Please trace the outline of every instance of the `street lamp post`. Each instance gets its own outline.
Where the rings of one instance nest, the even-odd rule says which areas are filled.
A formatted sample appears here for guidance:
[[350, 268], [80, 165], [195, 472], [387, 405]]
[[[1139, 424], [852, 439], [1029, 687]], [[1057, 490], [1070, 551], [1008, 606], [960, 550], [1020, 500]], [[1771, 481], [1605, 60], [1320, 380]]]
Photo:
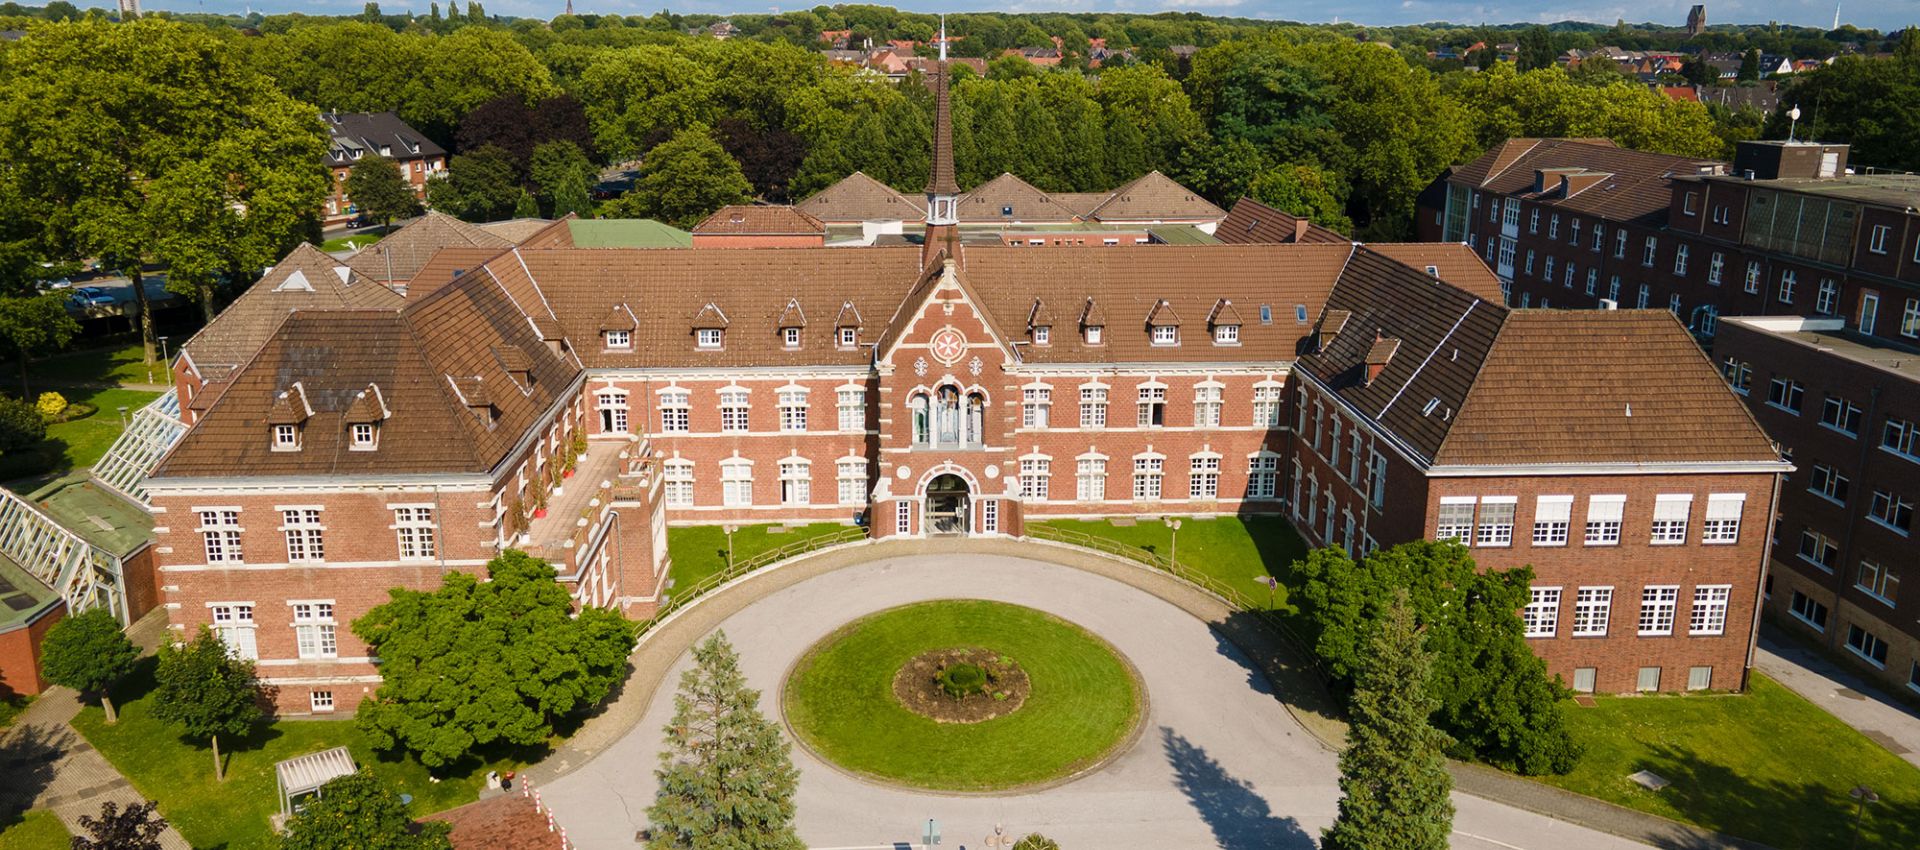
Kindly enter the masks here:
[[1170, 530], [1170, 542], [1169, 559], [1170, 565], [1177, 565], [1177, 533], [1182, 524], [1180, 519], [1176, 518], [1165, 518], [1164, 522]]
[[1850, 848], [1858, 848], [1860, 828], [1864, 817], [1865, 807], [1870, 804], [1879, 802], [1880, 796], [1865, 785], [1855, 787], [1848, 794], [1857, 801], [1855, 818], [1853, 822]]
[[738, 526], [730, 524], [722, 526], [727, 539], [727, 567], [730, 573], [734, 562], [733, 535], [738, 530]]
[[1797, 105], [1788, 110], [1787, 115], [1790, 119], [1790, 132], [1788, 142], [1791, 143], [1794, 141], [1794, 133], [1797, 126], [1797, 120], [1802, 115], [1801, 111]]

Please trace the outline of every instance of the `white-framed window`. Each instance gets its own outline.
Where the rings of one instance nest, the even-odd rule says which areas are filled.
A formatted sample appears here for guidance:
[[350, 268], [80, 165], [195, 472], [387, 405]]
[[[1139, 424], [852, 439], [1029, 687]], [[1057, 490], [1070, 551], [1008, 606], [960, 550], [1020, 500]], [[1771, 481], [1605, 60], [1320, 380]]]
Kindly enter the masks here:
[[1911, 460], [1920, 461], [1920, 424], [1895, 417], [1889, 415], [1883, 427], [1881, 448]]
[[1099, 501], [1105, 499], [1106, 475], [1106, 460], [1101, 458], [1080, 458], [1077, 463], [1076, 498], [1080, 501]]
[[1036, 325], [1031, 330], [1031, 340], [1034, 345], [1039, 346], [1043, 346], [1050, 345], [1050, 335], [1051, 327], [1047, 325]]
[[778, 402], [780, 430], [786, 432], [798, 432], [807, 430], [808, 393], [804, 388], [782, 388], [778, 393]]
[[239, 511], [235, 509], [213, 509], [199, 511], [200, 526], [199, 530], [203, 538], [206, 560], [208, 564], [225, 563], [237, 564], [243, 562], [242, 543], [242, 529], [239, 523]]
[[1738, 541], [1745, 496], [1740, 493], [1728, 494], [1709, 494], [1700, 540], [1704, 544], [1732, 544]]
[[1642, 636], [1658, 636], [1671, 635], [1676, 617], [1679, 589], [1677, 585], [1644, 586], [1638, 623], [1638, 634]]
[[1704, 585], [1695, 587], [1689, 619], [1689, 635], [1719, 635], [1724, 633], [1729, 608], [1731, 585]]
[[605, 332], [605, 340], [607, 348], [616, 349], [625, 349], [631, 347], [631, 332], [627, 330], [610, 330]]
[[1723, 375], [1727, 380], [1731, 389], [1742, 396], [1749, 395], [1751, 386], [1753, 370], [1750, 363], [1742, 361], [1735, 357], [1731, 356], [1724, 359], [1722, 366]]
[[911, 534], [912, 514], [912, 503], [904, 500], [896, 503], [896, 533], [902, 535]]
[[1256, 427], [1275, 428], [1280, 427], [1282, 410], [1281, 399], [1281, 387], [1276, 384], [1264, 384], [1253, 387], [1253, 423]]
[[752, 465], [750, 461], [738, 458], [731, 458], [721, 462], [723, 501], [723, 506], [734, 507], [749, 506], [753, 504], [753, 492]]
[[291, 508], [282, 510], [283, 526], [289, 563], [318, 562], [324, 560], [323, 527], [321, 523], [321, 510], [317, 508]]
[[701, 349], [720, 349], [723, 344], [724, 333], [722, 329], [710, 328], [705, 328], [696, 330], [696, 346]]
[[377, 426], [372, 423], [352, 423], [349, 427], [351, 449], [363, 451], [375, 449], [377, 445]]
[[1900, 580], [1891, 569], [1874, 561], [1862, 559], [1856, 575], [1855, 587], [1890, 607], [1895, 607]]
[[981, 501], [981, 529], [983, 533], [998, 533], [999, 499], [986, 499]]
[[1080, 388], [1080, 428], [1104, 428], [1107, 420], [1108, 389], [1104, 386], [1088, 385]]
[[314, 713], [329, 713], [335, 710], [334, 693], [330, 690], [312, 690], [310, 694], [310, 711]]
[[1166, 409], [1166, 387], [1161, 385], [1142, 385], [1138, 391], [1138, 408], [1137, 425], [1143, 428], [1164, 426]]
[[245, 660], [258, 660], [257, 636], [253, 604], [244, 602], [212, 603], [209, 607], [212, 629], [225, 645], [232, 657]]
[[627, 433], [629, 428], [627, 394], [619, 391], [608, 390], [596, 393], [596, 406], [601, 416], [602, 431], [608, 433]]
[[1263, 453], [1253, 456], [1250, 461], [1248, 491], [1247, 495], [1248, 499], [1274, 499], [1277, 493], [1277, 476], [1279, 468], [1279, 456], [1271, 453]]
[[694, 462], [683, 459], [673, 459], [665, 462], [663, 479], [664, 501], [668, 507], [688, 507], [694, 505]]
[[1698, 193], [1694, 192], [1685, 192], [1683, 198], [1683, 214], [1687, 216], [1697, 216], [1697, 209]]
[[1651, 545], [1678, 545], [1686, 542], [1692, 496], [1687, 494], [1657, 494], [1651, 529]]
[[1649, 236], [1645, 239], [1642, 263], [1643, 267], [1651, 267], [1655, 265], [1657, 252], [1657, 237], [1653, 236]]
[[867, 461], [863, 459], [849, 458], [838, 461], [836, 465], [837, 481], [837, 502], [842, 505], [855, 505], [864, 504], [867, 500]]
[[1851, 437], [1857, 437], [1863, 414], [1860, 408], [1846, 399], [1828, 393], [1823, 404], [1822, 423], [1829, 428], [1843, 433]]
[[1219, 345], [1239, 345], [1239, 326], [1235, 324], [1221, 324], [1214, 326], [1214, 344]]
[[1624, 259], [1626, 252], [1626, 246], [1628, 235], [1624, 229], [1620, 229], [1615, 231], [1615, 243], [1613, 256], [1617, 259]]
[[1681, 315], [1682, 305], [1682, 298], [1678, 293], [1670, 294], [1669, 303], [1669, 311], [1676, 316]]
[[1511, 545], [1515, 520], [1516, 498], [1509, 496], [1493, 496], [1480, 499], [1479, 518], [1474, 545], [1485, 547], [1503, 547]]
[[1174, 325], [1152, 325], [1150, 331], [1150, 343], [1157, 346], [1170, 346], [1178, 344], [1178, 327]]
[[1200, 427], [1217, 427], [1221, 425], [1224, 386], [1210, 382], [1197, 385], [1195, 389], [1195, 426]]
[[1829, 573], [1833, 572], [1838, 555], [1839, 549], [1837, 541], [1819, 532], [1807, 530], [1803, 532], [1799, 554], [1802, 559]]
[[1875, 489], [1870, 505], [1869, 518], [1876, 523], [1903, 536], [1908, 535], [1912, 531], [1913, 502], [1903, 496], [1890, 491]]
[[858, 327], [846, 326], [837, 329], [837, 341], [840, 348], [852, 348], [858, 345]]
[[1549, 219], [1548, 235], [1549, 239], [1557, 240], [1559, 231], [1560, 217], [1559, 213], [1554, 213]]
[[811, 465], [807, 460], [795, 458], [787, 458], [779, 462], [779, 475], [781, 491], [781, 504], [789, 506], [804, 506], [810, 504]]
[[395, 526], [400, 560], [425, 560], [434, 558], [436, 554], [436, 532], [434, 509], [430, 506], [399, 506], [394, 508]]
[[1525, 258], [1523, 269], [1523, 273], [1530, 275], [1534, 273], [1536, 252], [1532, 249], [1528, 249]]
[[1384, 507], [1387, 473], [1387, 460], [1385, 456], [1377, 451], [1369, 451], [1369, 501], [1376, 509]]
[[1809, 475], [1809, 491], [1837, 504], [1844, 505], [1849, 497], [1850, 479], [1831, 466], [1816, 463], [1812, 465]]
[[690, 429], [690, 392], [683, 390], [671, 390], [660, 393], [660, 407], [661, 427], [662, 433], [687, 433]]
[[1636, 308], [1643, 309], [1649, 308], [1651, 292], [1650, 285], [1644, 283], [1639, 285], [1636, 304]]
[[721, 430], [725, 432], [746, 432], [749, 428], [749, 390], [733, 388], [721, 390], [720, 396]]
[[1214, 499], [1218, 497], [1219, 483], [1220, 457], [1216, 455], [1197, 455], [1190, 458], [1190, 488], [1189, 497], [1193, 499]]
[[1591, 232], [1591, 251], [1598, 252], [1602, 251], [1605, 232], [1605, 228], [1603, 224], [1596, 222]]
[[1581, 220], [1577, 217], [1570, 218], [1570, 233], [1569, 244], [1578, 246], [1581, 240], [1581, 229], [1582, 225]]
[[866, 427], [866, 413], [865, 408], [866, 394], [865, 390], [857, 387], [848, 387], [837, 390], [837, 420], [838, 430], [842, 432], [863, 432]]
[[1522, 615], [1526, 637], [1554, 637], [1557, 632], [1557, 622], [1560, 604], [1561, 587], [1535, 587], [1530, 589], [1530, 600], [1523, 610]]
[[1542, 269], [1542, 279], [1550, 284], [1555, 274], [1556, 264], [1555, 257], [1551, 254], [1547, 254], [1544, 258]]
[[1047, 429], [1050, 420], [1051, 388], [1045, 385], [1024, 387], [1022, 391], [1022, 427], [1032, 429]]
[[1887, 254], [1886, 241], [1891, 229], [1889, 225], [1874, 225], [1871, 230], [1869, 250], [1876, 254]]
[[1680, 243], [1676, 247], [1673, 273], [1678, 276], [1684, 276], [1687, 272], [1690, 249], [1686, 243]]
[[1846, 640], [1848, 649], [1877, 668], [1884, 669], [1887, 661], [1888, 645], [1876, 635], [1857, 624], [1849, 624]]
[[1540, 210], [1536, 207], [1530, 211], [1528, 227], [1529, 234], [1537, 234], [1539, 228]]
[[332, 601], [301, 601], [291, 603], [298, 655], [301, 659], [335, 658], [337, 654], [336, 625], [334, 619], [334, 605]]
[[1797, 284], [1797, 277], [1795, 272], [1789, 269], [1782, 272], [1776, 299], [1783, 304], [1792, 304]]
[[1804, 387], [1798, 381], [1784, 378], [1774, 378], [1770, 382], [1767, 402], [1772, 406], [1797, 415], [1801, 412], [1804, 393]]
[[1613, 587], [1582, 587], [1577, 589], [1572, 629], [1572, 634], [1577, 637], [1605, 636], [1608, 631]]
[[1102, 345], [1103, 339], [1103, 326], [1099, 325], [1089, 325], [1084, 328], [1083, 333], [1085, 344], [1092, 346]]
[[1515, 240], [1505, 237], [1499, 239], [1498, 256], [1498, 267], [1503, 268], [1510, 271], [1514, 263], [1516, 248]]
[[1616, 545], [1620, 542], [1624, 510], [1625, 495], [1596, 495], [1589, 497], [1583, 543], [1588, 546], [1603, 546]]
[[1607, 298], [1617, 303], [1619, 299], [1622, 282], [1619, 275], [1611, 275], [1610, 278]]
[[1717, 286], [1722, 284], [1725, 261], [1723, 252], [1716, 251], [1711, 254], [1709, 268], [1708, 281], [1710, 285]]
[[785, 327], [781, 329], [783, 347], [787, 349], [798, 349], [801, 345], [801, 328], [797, 327]]
[[1820, 281], [1816, 294], [1815, 313], [1830, 316], [1835, 314], [1837, 306], [1839, 291], [1838, 283], [1831, 278], [1824, 278]]
[[1156, 500], [1161, 498], [1164, 467], [1164, 458], [1154, 455], [1134, 457], [1132, 496], [1134, 500]]
[[1920, 338], [1920, 298], [1908, 298], [1905, 302], [1902, 318], [1899, 328], [1899, 332], [1903, 337], [1912, 338]]
[[1453, 540], [1465, 544], [1470, 542], [1473, 531], [1476, 500], [1472, 497], [1442, 497], [1436, 525], [1436, 539], [1442, 541]]
[[1825, 632], [1829, 611], [1825, 605], [1795, 590], [1790, 598], [1790, 614], [1820, 632]]
[[1019, 485], [1022, 498], [1029, 501], [1047, 501], [1050, 488], [1050, 459], [1045, 457], [1026, 457], [1019, 461], [1020, 475]]
[[300, 449], [299, 426], [291, 424], [275, 424], [272, 431], [273, 439], [272, 449], [278, 451], [292, 451]]
[[1569, 538], [1571, 509], [1574, 499], [1572, 495], [1542, 495], [1537, 497], [1532, 536], [1532, 545], [1537, 546], [1565, 546]]
[[1762, 274], [1762, 266], [1760, 260], [1750, 260], [1747, 265], [1743, 286], [1744, 291], [1749, 294], [1759, 294]]

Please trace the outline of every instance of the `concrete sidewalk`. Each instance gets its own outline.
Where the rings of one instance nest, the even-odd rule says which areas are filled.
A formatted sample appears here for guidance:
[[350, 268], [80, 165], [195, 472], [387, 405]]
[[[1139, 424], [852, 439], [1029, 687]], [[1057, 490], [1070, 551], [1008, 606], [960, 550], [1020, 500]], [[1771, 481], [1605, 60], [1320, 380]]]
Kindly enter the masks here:
[[1775, 634], [1767, 627], [1762, 630], [1755, 662], [1756, 668], [1911, 763], [1920, 766], [1920, 715], [1881, 689], [1817, 652]]

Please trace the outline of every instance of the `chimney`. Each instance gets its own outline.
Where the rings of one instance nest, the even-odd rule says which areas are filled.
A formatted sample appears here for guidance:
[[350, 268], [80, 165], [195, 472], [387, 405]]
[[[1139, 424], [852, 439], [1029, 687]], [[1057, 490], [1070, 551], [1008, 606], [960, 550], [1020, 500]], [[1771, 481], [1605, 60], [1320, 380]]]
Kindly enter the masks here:
[[1370, 386], [1384, 371], [1398, 347], [1400, 341], [1396, 338], [1385, 338], [1379, 329], [1376, 329], [1376, 339], [1366, 355], [1366, 385]]
[[1616, 300], [1602, 298], [1599, 303], [1599, 309], [1609, 311], [1618, 309], [1618, 303]]
[[1304, 217], [1294, 219], [1292, 242], [1297, 243], [1302, 242], [1304, 237], [1309, 231], [1311, 224], [1310, 220]]

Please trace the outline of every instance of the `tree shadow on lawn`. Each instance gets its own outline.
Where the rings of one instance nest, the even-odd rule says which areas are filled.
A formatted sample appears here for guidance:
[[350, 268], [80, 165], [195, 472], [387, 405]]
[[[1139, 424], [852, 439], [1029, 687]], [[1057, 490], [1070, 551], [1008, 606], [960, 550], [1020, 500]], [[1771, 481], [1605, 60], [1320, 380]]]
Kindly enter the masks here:
[[37, 725], [22, 725], [0, 733], [0, 775], [5, 781], [0, 786], [0, 831], [21, 823], [27, 810], [52, 781], [55, 775], [54, 763], [60, 758], [63, 747], [59, 738], [63, 735], [78, 737], [72, 730], [63, 727], [53, 730]]
[[1210, 828], [1218, 846], [1227, 850], [1313, 850], [1316, 844], [1293, 817], [1275, 817], [1269, 803], [1252, 788], [1251, 784], [1230, 774], [1204, 750], [1168, 727], [1160, 727], [1164, 749], [1176, 775], [1176, 784]]
[[[1868, 806], [1859, 828], [1858, 844], [1852, 844], [1856, 803], [1847, 793], [1855, 786], [1831, 787], [1745, 777], [1725, 765], [1703, 760], [1696, 753], [1656, 743], [1646, 757], [1633, 763], [1632, 770], [1649, 769], [1672, 783], [1656, 793], [1680, 815], [1704, 827], [1786, 850], [1824, 850], [1828, 848], [1920, 848], [1920, 813], [1906, 801], [1888, 801]], [[1674, 850], [1693, 850], [1691, 841], [1661, 845]]]

